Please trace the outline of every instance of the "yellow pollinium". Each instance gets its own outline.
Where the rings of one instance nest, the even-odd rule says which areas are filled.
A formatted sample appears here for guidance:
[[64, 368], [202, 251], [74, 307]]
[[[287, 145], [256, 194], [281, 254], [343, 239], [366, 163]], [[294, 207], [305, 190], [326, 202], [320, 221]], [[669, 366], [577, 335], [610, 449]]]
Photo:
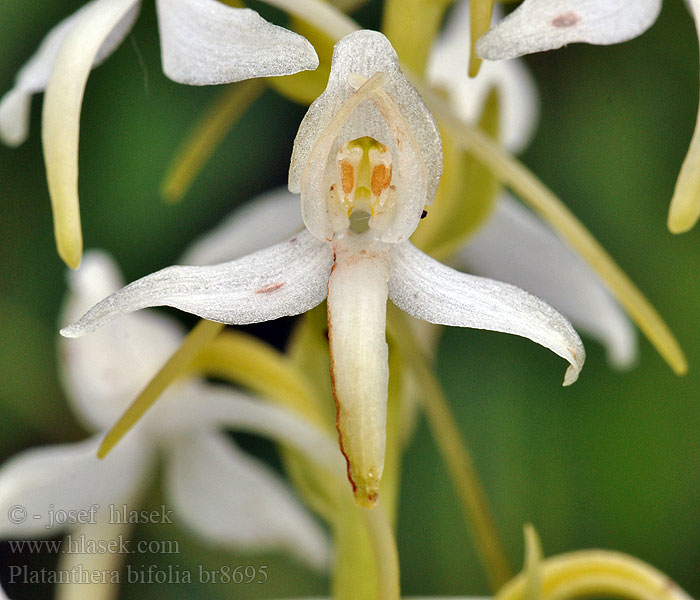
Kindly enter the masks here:
[[374, 216], [378, 209], [383, 204], [392, 179], [392, 160], [391, 153], [384, 144], [369, 136], [363, 136], [344, 144], [339, 151], [337, 161], [338, 167], [339, 199], [347, 211], [348, 218], [354, 210], [364, 210]]

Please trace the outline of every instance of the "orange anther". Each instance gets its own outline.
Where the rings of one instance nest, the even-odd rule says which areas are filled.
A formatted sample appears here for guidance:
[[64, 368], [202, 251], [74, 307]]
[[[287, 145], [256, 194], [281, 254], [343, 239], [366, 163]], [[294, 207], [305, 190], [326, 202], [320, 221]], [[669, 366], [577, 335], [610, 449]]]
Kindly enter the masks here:
[[346, 160], [342, 160], [340, 165], [341, 169], [341, 181], [343, 190], [345, 194], [349, 194], [353, 189], [355, 185], [354, 176], [354, 168], [350, 162]]
[[379, 196], [383, 190], [384, 190], [390, 185], [392, 177], [392, 164], [388, 167], [383, 164], [379, 164], [373, 168], [372, 172], [370, 185], [373, 196]]

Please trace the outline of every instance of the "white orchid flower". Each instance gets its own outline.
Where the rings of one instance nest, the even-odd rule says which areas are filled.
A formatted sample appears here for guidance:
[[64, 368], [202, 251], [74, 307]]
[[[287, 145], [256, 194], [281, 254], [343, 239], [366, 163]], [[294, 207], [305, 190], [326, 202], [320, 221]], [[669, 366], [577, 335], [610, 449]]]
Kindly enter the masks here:
[[410, 315], [433, 323], [494, 330], [527, 337], [571, 362], [564, 384], [575, 382], [585, 357], [583, 346], [569, 322], [544, 302], [511, 285], [459, 273], [431, 259], [408, 242], [437, 186], [442, 168], [440, 139], [431, 116], [418, 94], [401, 73], [394, 49], [381, 33], [360, 30], [344, 38], [336, 45], [327, 89], [310, 107], [296, 137], [290, 169], [289, 189], [300, 194], [305, 229], [288, 240], [235, 261], [213, 266], [174, 266], [138, 280], [98, 304], [76, 323], [61, 332], [70, 338], [84, 335], [128, 312], [156, 305], [172, 306], [214, 321], [236, 324], [252, 323], [305, 312], [327, 298], [332, 370], [341, 446], [348, 462], [348, 474], [358, 503], [369, 507], [376, 500], [384, 459], [388, 370], [385, 331], [387, 297]]
[[[602, 342], [607, 348], [609, 361], [614, 367], [627, 368], [635, 363], [637, 354], [637, 336], [634, 327], [594, 270], [540, 219], [505, 191], [498, 199], [488, 219], [473, 237], [469, 238], [456, 257], [459, 265], [473, 273], [501, 280], [518, 286], [543, 299], [567, 317], [577, 329]], [[467, 77], [466, 66], [470, 46], [469, 3], [464, 0], [456, 6], [441, 36], [435, 43], [429, 58], [427, 76], [430, 84], [443, 88], [456, 114], [466, 121], [474, 122], [478, 118], [489, 90], [495, 87], [499, 93], [501, 124], [500, 130], [501, 142], [510, 152], [516, 153], [524, 149], [532, 138], [539, 113], [537, 91], [531, 74], [520, 60], [485, 62], [476, 78]], [[501, 11], [498, 5], [494, 7], [494, 19], [499, 19]]]
[[479, 39], [476, 45], [476, 52], [480, 57], [490, 60], [508, 59], [535, 52], [557, 49], [570, 43], [581, 42], [600, 45], [610, 45], [630, 40], [640, 35], [654, 23], [661, 9], [661, 0], [526, 0], [495, 27]]
[[[129, 432], [122, 444], [101, 461], [97, 457], [97, 448], [104, 433], [180, 344], [184, 336], [176, 323], [162, 315], [146, 312], [134, 314], [82, 340], [63, 340], [61, 347], [65, 390], [78, 418], [97, 435], [79, 443], [50, 446], [26, 451], [9, 460], [0, 471], [0, 538], [54, 535], [61, 525], [51, 518], [52, 512], [89, 510], [97, 506], [92, 534], [102, 538], [110, 534], [110, 504], [118, 511], [126, 504], [130, 509], [138, 506], [159, 457], [163, 460], [165, 500], [175, 522], [211, 544], [257, 551], [282, 547], [318, 570], [328, 566], [330, 552], [326, 535], [280, 478], [265, 464], [243, 453], [222, 431], [228, 427], [267, 436], [300, 450], [314, 461], [342, 476], [342, 459], [331, 439], [296, 415], [237, 392], [193, 378], [179, 380], [165, 392], [166, 397]], [[122, 283], [112, 260], [102, 253], [88, 253], [80, 269], [71, 273], [72, 290], [65, 314], [67, 321], [75, 318], [99, 298], [119, 288]], [[12, 522], [11, 506], [21, 506], [28, 517], [23, 523]]]
[[[469, 272], [514, 284], [546, 301], [570, 320], [577, 330], [586, 333], [606, 346], [610, 363], [617, 368], [628, 368], [635, 363], [637, 356], [637, 334], [629, 319], [593, 269], [581, 258], [537, 216], [504, 192], [497, 200], [488, 219], [457, 253], [456, 264]], [[498, 89], [502, 125], [499, 129], [501, 143], [512, 153], [522, 151], [533, 136], [539, 113], [539, 103], [535, 82], [525, 64], [520, 60], [485, 62], [476, 78], [468, 77], [466, 65], [470, 47], [469, 2], [464, 0], [456, 5], [431, 51], [428, 62], [427, 77], [431, 85], [443, 89], [456, 114], [466, 121], [475, 122], [478, 118], [489, 90]], [[303, 227], [297, 196], [281, 188], [257, 197], [195, 243], [183, 260], [184, 264], [203, 265], [225, 262], [288, 238]], [[498, 21], [502, 11], [496, 4], [493, 17]]]
[[[28, 136], [31, 96], [46, 89], [42, 122], [42, 134], [49, 190], [52, 202], [57, 243], [60, 255], [71, 268], [78, 267], [82, 251], [78, 202], [78, 147], [80, 114], [83, 94], [90, 70], [105, 60], [121, 43], [134, 25], [140, 6], [140, 0], [92, 0], [49, 32], [34, 55], [19, 71], [14, 87], [0, 100], [0, 140], [12, 146], [21, 144]], [[287, 75], [318, 67], [318, 58], [311, 44], [301, 36], [265, 21], [254, 10], [230, 7], [216, 0], [157, 0], [163, 71], [173, 81], [193, 85], [207, 85], [227, 83], [258, 77]]]

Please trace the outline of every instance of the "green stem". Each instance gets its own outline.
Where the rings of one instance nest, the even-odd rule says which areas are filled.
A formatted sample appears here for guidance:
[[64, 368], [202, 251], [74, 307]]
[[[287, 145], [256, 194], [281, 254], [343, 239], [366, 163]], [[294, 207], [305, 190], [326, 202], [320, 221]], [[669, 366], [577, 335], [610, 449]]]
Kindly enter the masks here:
[[263, 92], [266, 82], [262, 79], [254, 79], [234, 84], [226, 88], [216, 96], [210, 105], [206, 107], [192, 131], [188, 135], [169, 166], [161, 186], [161, 194], [166, 201], [174, 203], [180, 201], [187, 192], [196, 177], [224, 138], [249, 107]]
[[464, 441], [439, 384], [427, 362], [420, 352], [420, 345], [410, 332], [410, 324], [405, 316], [397, 309], [390, 307], [388, 317], [397, 324], [392, 328], [392, 333], [405, 351], [418, 380], [424, 387], [423, 405], [431, 432], [450, 474], [452, 481], [461, 500], [467, 522], [471, 527], [478, 553], [492, 589], [497, 591], [511, 576], [511, 572], [503, 545], [491, 514], [486, 495], [469, 451]]
[[400, 600], [400, 576], [398, 552], [392, 527], [388, 517], [384, 511], [381, 502], [371, 510], [362, 509], [366, 518], [377, 567], [377, 597], [381, 600]]

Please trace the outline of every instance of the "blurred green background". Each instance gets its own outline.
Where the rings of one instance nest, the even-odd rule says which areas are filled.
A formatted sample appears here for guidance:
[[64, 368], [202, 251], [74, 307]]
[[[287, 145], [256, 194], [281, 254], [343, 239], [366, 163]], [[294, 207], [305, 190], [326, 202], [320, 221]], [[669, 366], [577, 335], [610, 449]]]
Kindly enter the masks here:
[[[588, 359], [578, 384], [562, 389], [563, 361], [528, 341], [493, 333], [453, 329], [445, 332], [438, 361], [439, 374], [483, 478], [513, 565], [522, 564], [522, 525], [530, 521], [539, 529], [546, 555], [596, 546], [627, 552], [656, 565], [697, 598], [700, 591], [700, 227], [682, 237], [671, 236], [665, 225], [668, 202], [694, 126], [698, 97], [697, 40], [692, 20], [681, 0], [668, 0], [657, 23], [642, 38], [610, 48], [580, 45], [527, 58], [541, 89], [542, 115], [537, 137], [522, 159], [572, 208], [664, 315], [689, 357], [690, 372], [677, 379], [643, 338], [638, 367], [624, 374], [609, 370], [601, 347], [586, 339]], [[268, 91], [230, 134], [182, 203], [168, 206], [158, 198], [160, 181], [173, 152], [216, 89], [179, 86], [161, 75], [155, 7], [146, 2], [132, 36], [89, 78], [82, 115], [80, 155], [81, 210], [86, 248], [101, 247], [115, 255], [128, 281], [173, 262], [195, 235], [207, 230], [238, 204], [285, 181], [292, 140], [304, 110]], [[79, 439], [85, 437], [68, 412], [56, 372], [57, 316], [65, 289], [65, 269], [56, 254], [40, 144], [41, 98], [33, 102], [31, 139], [16, 151], [0, 146], [0, 459], [35, 445]], [[405, 457], [398, 538], [401, 556], [403, 592], [407, 595], [484, 594], [488, 591], [454, 492], [423, 422]], [[326, 593], [328, 581], [280, 555], [241, 555], [206, 548], [177, 529], [138, 529], [138, 537], [183, 540], [179, 557], [139, 557], [136, 562], [193, 568], [198, 565], [268, 564], [269, 580], [264, 586], [129, 585], [123, 591], [124, 598], [275, 597]], [[53, 24], [82, 4], [75, 0], [3, 0], [0, 16], [0, 94], [11, 87], [14, 74]], [[374, 1], [358, 15], [366, 27], [377, 27], [380, 3]], [[45, 597], [46, 589], [22, 589], [21, 597]]]

